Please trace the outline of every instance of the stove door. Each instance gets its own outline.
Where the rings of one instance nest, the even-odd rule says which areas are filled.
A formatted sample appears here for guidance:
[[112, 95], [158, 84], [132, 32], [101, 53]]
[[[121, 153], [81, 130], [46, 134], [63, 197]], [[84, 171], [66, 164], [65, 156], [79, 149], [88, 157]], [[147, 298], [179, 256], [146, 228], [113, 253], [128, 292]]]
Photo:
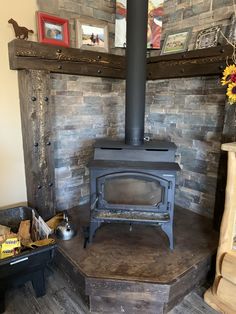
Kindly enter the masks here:
[[168, 181], [156, 176], [148, 174], [136, 172], [123, 172], [119, 173], [114, 173], [97, 178], [97, 191], [99, 196], [98, 201], [98, 207], [105, 209], [125, 209], [156, 210], [166, 209], [168, 184]]

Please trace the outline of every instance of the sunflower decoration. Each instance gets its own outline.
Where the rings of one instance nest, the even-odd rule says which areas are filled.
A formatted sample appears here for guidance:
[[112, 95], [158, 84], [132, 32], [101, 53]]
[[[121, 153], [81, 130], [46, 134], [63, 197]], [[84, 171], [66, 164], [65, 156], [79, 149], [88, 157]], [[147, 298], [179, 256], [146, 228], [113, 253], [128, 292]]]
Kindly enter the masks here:
[[227, 90], [226, 96], [227, 94], [229, 101], [230, 104], [232, 104], [236, 103], [236, 83], [234, 82], [230, 83], [229, 84]]
[[221, 81], [222, 85], [226, 85], [232, 82], [233, 82], [232, 78], [235, 79], [236, 77], [236, 67], [233, 63], [233, 65], [230, 65], [226, 67], [223, 73], [223, 77]]
[[234, 63], [233, 65], [229, 65], [225, 68], [221, 82], [222, 86], [227, 85], [227, 90], [226, 94], [228, 97], [229, 104], [235, 104], [236, 102], [236, 66]]

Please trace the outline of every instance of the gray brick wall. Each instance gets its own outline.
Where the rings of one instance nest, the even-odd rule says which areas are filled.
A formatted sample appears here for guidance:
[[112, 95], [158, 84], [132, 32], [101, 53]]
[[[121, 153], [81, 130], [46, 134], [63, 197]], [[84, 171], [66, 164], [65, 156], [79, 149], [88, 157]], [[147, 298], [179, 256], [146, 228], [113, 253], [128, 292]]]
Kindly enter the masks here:
[[[155, 138], [173, 140], [178, 146], [177, 157], [180, 162], [182, 170], [178, 176], [176, 196], [176, 203], [186, 208], [212, 217], [213, 210], [223, 124], [225, 99], [224, 90], [221, 86], [217, 77], [162, 80], [147, 83], [146, 112], [146, 127], [145, 132]], [[119, 80], [114, 80], [54, 74], [51, 81], [52, 87], [52, 96], [55, 112], [54, 136], [55, 140], [55, 164], [57, 205], [58, 209], [69, 208], [88, 201], [89, 191], [89, 175], [87, 165], [92, 153], [92, 145], [95, 139], [101, 137], [124, 138], [124, 93], [125, 83]], [[165, 0], [164, 7], [163, 40], [167, 31], [181, 29], [187, 27], [193, 27], [193, 35], [188, 49], [193, 49], [198, 31], [214, 25], [222, 25], [225, 33], [230, 22], [229, 18], [233, 11], [233, 1], [205, 0]], [[114, 49], [114, 16], [115, 0], [38, 0], [40, 10], [70, 19], [71, 46], [75, 48], [75, 18], [84, 17], [93, 17], [107, 21], [109, 27], [110, 51], [114, 53], [123, 53], [122, 49]], [[152, 55], [159, 54], [159, 51], [153, 51]]]
[[52, 101], [55, 113], [54, 128], [55, 156], [56, 193], [57, 207], [59, 209], [69, 208], [88, 201], [89, 193], [89, 174], [87, 166], [88, 162], [92, 155], [92, 145], [96, 138], [102, 138], [106, 137], [113, 138], [124, 137], [124, 83], [118, 80], [88, 77], [52, 74], [51, 81]]
[[219, 77], [204, 77], [198, 78], [162, 80], [147, 83], [146, 127], [146, 132], [152, 134], [154, 138], [170, 140], [176, 143], [177, 147], [177, 158], [181, 165], [182, 171], [178, 174], [176, 196], [176, 204], [199, 213], [209, 216], [213, 215], [217, 177], [220, 153], [221, 137], [224, 120], [225, 98], [224, 89], [220, 86]]
[[[195, 78], [163, 80], [147, 83], [146, 110], [146, 119], [145, 132], [155, 139], [167, 139], [175, 142], [178, 147], [177, 153], [182, 169], [178, 176], [176, 196], [176, 203], [191, 210], [209, 215], [213, 213], [215, 191], [224, 114], [224, 91], [220, 86], [218, 78]], [[58, 209], [69, 208], [88, 201], [89, 191], [89, 175], [87, 165], [92, 155], [92, 145], [96, 139], [105, 137], [124, 138], [124, 99], [125, 83], [118, 80], [113, 80], [54, 74], [52, 78], [52, 97], [55, 110], [55, 123], [54, 127], [57, 200]]]

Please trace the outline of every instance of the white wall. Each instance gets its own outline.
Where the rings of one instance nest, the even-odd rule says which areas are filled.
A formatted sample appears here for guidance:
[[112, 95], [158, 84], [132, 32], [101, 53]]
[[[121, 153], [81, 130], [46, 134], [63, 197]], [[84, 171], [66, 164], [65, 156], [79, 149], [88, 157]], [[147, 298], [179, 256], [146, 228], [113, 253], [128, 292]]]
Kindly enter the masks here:
[[[27, 28], [35, 30], [35, 12], [37, 9], [36, 0], [23, 0], [19, 1], [13, 0], [7, 0], [2, 3], [0, 13], [0, 208], [7, 207], [20, 203], [24, 203], [27, 199], [26, 194], [26, 188], [24, 166], [20, 116], [19, 95], [18, 91], [17, 72], [9, 69], [8, 52], [8, 42], [15, 38], [12, 25], [8, 24], [8, 19], [13, 18], [18, 22], [20, 26], [26, 26]], [[35, 40], [36, 36], [35, 34], [29, 40]]]

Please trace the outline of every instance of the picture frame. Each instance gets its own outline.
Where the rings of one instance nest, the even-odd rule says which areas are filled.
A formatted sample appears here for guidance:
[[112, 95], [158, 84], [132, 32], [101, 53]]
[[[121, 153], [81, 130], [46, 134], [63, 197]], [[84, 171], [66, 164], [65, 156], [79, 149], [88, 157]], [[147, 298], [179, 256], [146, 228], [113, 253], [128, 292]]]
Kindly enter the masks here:
[[187, 51], [189, 42], [191, 36], [192, 30], [192, 28], [187, 28], [185, 29], [184, 29], [176, 31], [170, 31], [166, 33], [165, 39], [162, 47], [161, 54], [162, 55], [172, 54], [175, 53], [179, 53]]
[[213, 47], [216, 47], [218, 43], [219, 35], [221, 27], [219, 26], [213, 26], [206, 29], [200, 31], [197, 36], [195, 45], [195, 49], [201, 49]]
[[[164, 12], [164, 0], [148, 0], [148, 12], [147, 35], [147, 49], [160, 49], [161, 45], [162, 24], [163, 20]], [[115, 28], [115, 47], [120, 48], [126, 48], [126, 27], [127, 21], [126, 16], [127, 18], [127, 0], [116, 0]]]
[[108, 37], [108, 24], [105, 22], [100, 20], [85, 18], [87, 19], [76, 19], [76, 47], [80, 49], [103, 52], [108, 52], [109, 50]]
[[39, 10], [36, 14], [38, 30], [38, 38], [39, 42], [47, 44], [50, 44], [60, 46], [69, 47], [70, 43], [69, 28], [69, 21], [66, 19], [48, 14], [44, 12], [39, 12]]
[[235, 44], [236, 42], [236, 16], [234, 12], [231, 16], [230, 21], [229, 31], [228, 36], [228, 40], [233, 44]]

